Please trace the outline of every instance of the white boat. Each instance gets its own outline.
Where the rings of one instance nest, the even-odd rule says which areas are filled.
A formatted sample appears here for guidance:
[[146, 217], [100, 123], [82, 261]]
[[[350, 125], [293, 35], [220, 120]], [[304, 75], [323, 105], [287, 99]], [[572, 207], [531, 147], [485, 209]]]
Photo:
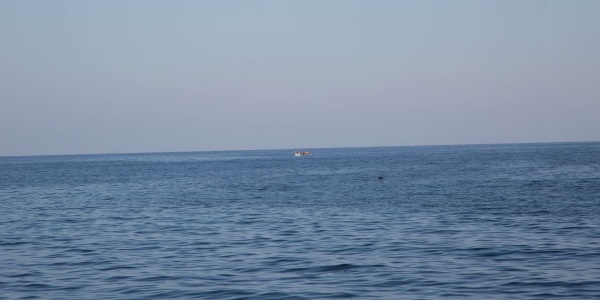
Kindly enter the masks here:
[[294, 156], [308, 156], [312, 154], [310, 151], [295, 151], [294, 154]]

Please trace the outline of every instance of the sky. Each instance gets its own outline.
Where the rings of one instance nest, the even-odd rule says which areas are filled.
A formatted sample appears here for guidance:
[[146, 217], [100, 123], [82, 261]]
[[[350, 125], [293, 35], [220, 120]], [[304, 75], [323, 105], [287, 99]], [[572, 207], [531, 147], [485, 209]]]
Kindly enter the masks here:
[[158, 1], [0, 0], [0, 156], [27, 155], [190, 151], [262, 149], [304, 149], [338, 147], [592, 141], [600, 141], [600, 0], [556, 0], [352, 1], [348, 0], [258, 1]]

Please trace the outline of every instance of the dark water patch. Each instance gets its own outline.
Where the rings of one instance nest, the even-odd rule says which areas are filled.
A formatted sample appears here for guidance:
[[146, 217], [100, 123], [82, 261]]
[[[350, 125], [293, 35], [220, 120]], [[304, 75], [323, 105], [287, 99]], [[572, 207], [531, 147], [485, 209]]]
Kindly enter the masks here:
[[157, 282], [174, 280], [178, 279], [176, 277], [168, 276], [151, 276], [149, 277], [145, 277], [137, 279], [136, 280], [136, 281], [145, 282]]
[[73, 248], [69, 248], [71, 249], [66, 249], [65, 252], [69, 252], [81, 254], [85, 255], [88, 254], [92, 254], [97, 251], [93, 249], [85, 249]]
[[[106, 281], [121, 282], [125, 280], [127, 280], [131, 278], [131, 276], [112, 276], [105, 279]], [[117, 269], [109, 269], [107, 270], [100, 270], [102, 271], [119, 270]]]
[[112, 266], [104, 267], [97, 269], [100, 271], [107, 271], [122, 270], [135, 269], [139, 267], [124, 265], [114, 265]]
[[31, 244], [31, 242], [25, 241], [4, 241], [0, 240], [0, 247], [11, 246], [19, 246], [24, 245]]
[[215, 297], [229, 299], [243, 299], [240, 297], [250, 297], [256, 293], [251, 291], [246, 290], [234, 289], [218, 289], [216, 290], [212, 290], [205, 292], [201, 293], [205, 297]]
[[12, 275], [8, 275], [7, 277], [12, 278], [23, 278], [35, 276], [39, 276], [41, 274], [38, 272], [22, 272], [24, 273], [20, 273]]
[[[50, 263], [49, 262], [48, 266], [53, 267], [81, 267], [97, 265], [103, 262], [96, 260], [88, 260], [86, 261], [61, 261]], [[51, 256], [48, 257], [52, 258], [58, 258], [56, 257], [67, 259], [69, 258], [69, 256], [59, 255], [61, 256], [55, 255]]]
[[261, 293], [247, 297], [237, 298], [235, 299], [261, 299], [278, 300], [282, 300], [286, 299], [287, 300], [306, 299], [306, 298], [290, 295], [286, 293], [280, 292], [268, 292], [266, 293]]
[[39, 283], [29, 283], [31, 284], [27, 284], [23, 285], [23, 288], [27, 289], [38, 290], [47, 290], [56, 289], [56, 287], [51, 285]]
[[346, 272], [363, 267], [367, 268], [368, 267], [375, 268], [378, 266], [361, 266], [352, 264], [342, 263], [342, 264], [319, 266], [306, 267], [292, 268], [282, 270], [282, 272], [287, 273], [291, 272], [292, 273], [299, 273], [303, 274], [312, 273], [317, 274], [335, 272]]

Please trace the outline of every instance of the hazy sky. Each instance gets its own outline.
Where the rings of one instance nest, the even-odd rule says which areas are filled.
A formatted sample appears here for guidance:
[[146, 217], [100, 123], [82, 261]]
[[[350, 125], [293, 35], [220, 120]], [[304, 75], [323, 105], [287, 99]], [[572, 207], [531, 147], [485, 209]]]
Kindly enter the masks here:
[[345, 1], [147, 1], [22, 1], [0, 0], [0, 155], [178, 151], [371, 146], [600, 140], [600, 1], [484, 0], [462, 1]]

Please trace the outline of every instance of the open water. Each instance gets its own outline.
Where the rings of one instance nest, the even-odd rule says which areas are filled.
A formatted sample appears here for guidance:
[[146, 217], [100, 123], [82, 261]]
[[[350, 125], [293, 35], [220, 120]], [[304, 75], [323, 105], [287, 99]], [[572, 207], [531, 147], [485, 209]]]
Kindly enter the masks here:
[[310, 157], [292, 157], [293, 150], [58, 156], [0, 157], [0, 299], [329, 299], [333, 298], [430, 299], [444, 298], [467, 299], [600, 299], [600, 143], [558, 143], [544, 144], [316, 149]]

